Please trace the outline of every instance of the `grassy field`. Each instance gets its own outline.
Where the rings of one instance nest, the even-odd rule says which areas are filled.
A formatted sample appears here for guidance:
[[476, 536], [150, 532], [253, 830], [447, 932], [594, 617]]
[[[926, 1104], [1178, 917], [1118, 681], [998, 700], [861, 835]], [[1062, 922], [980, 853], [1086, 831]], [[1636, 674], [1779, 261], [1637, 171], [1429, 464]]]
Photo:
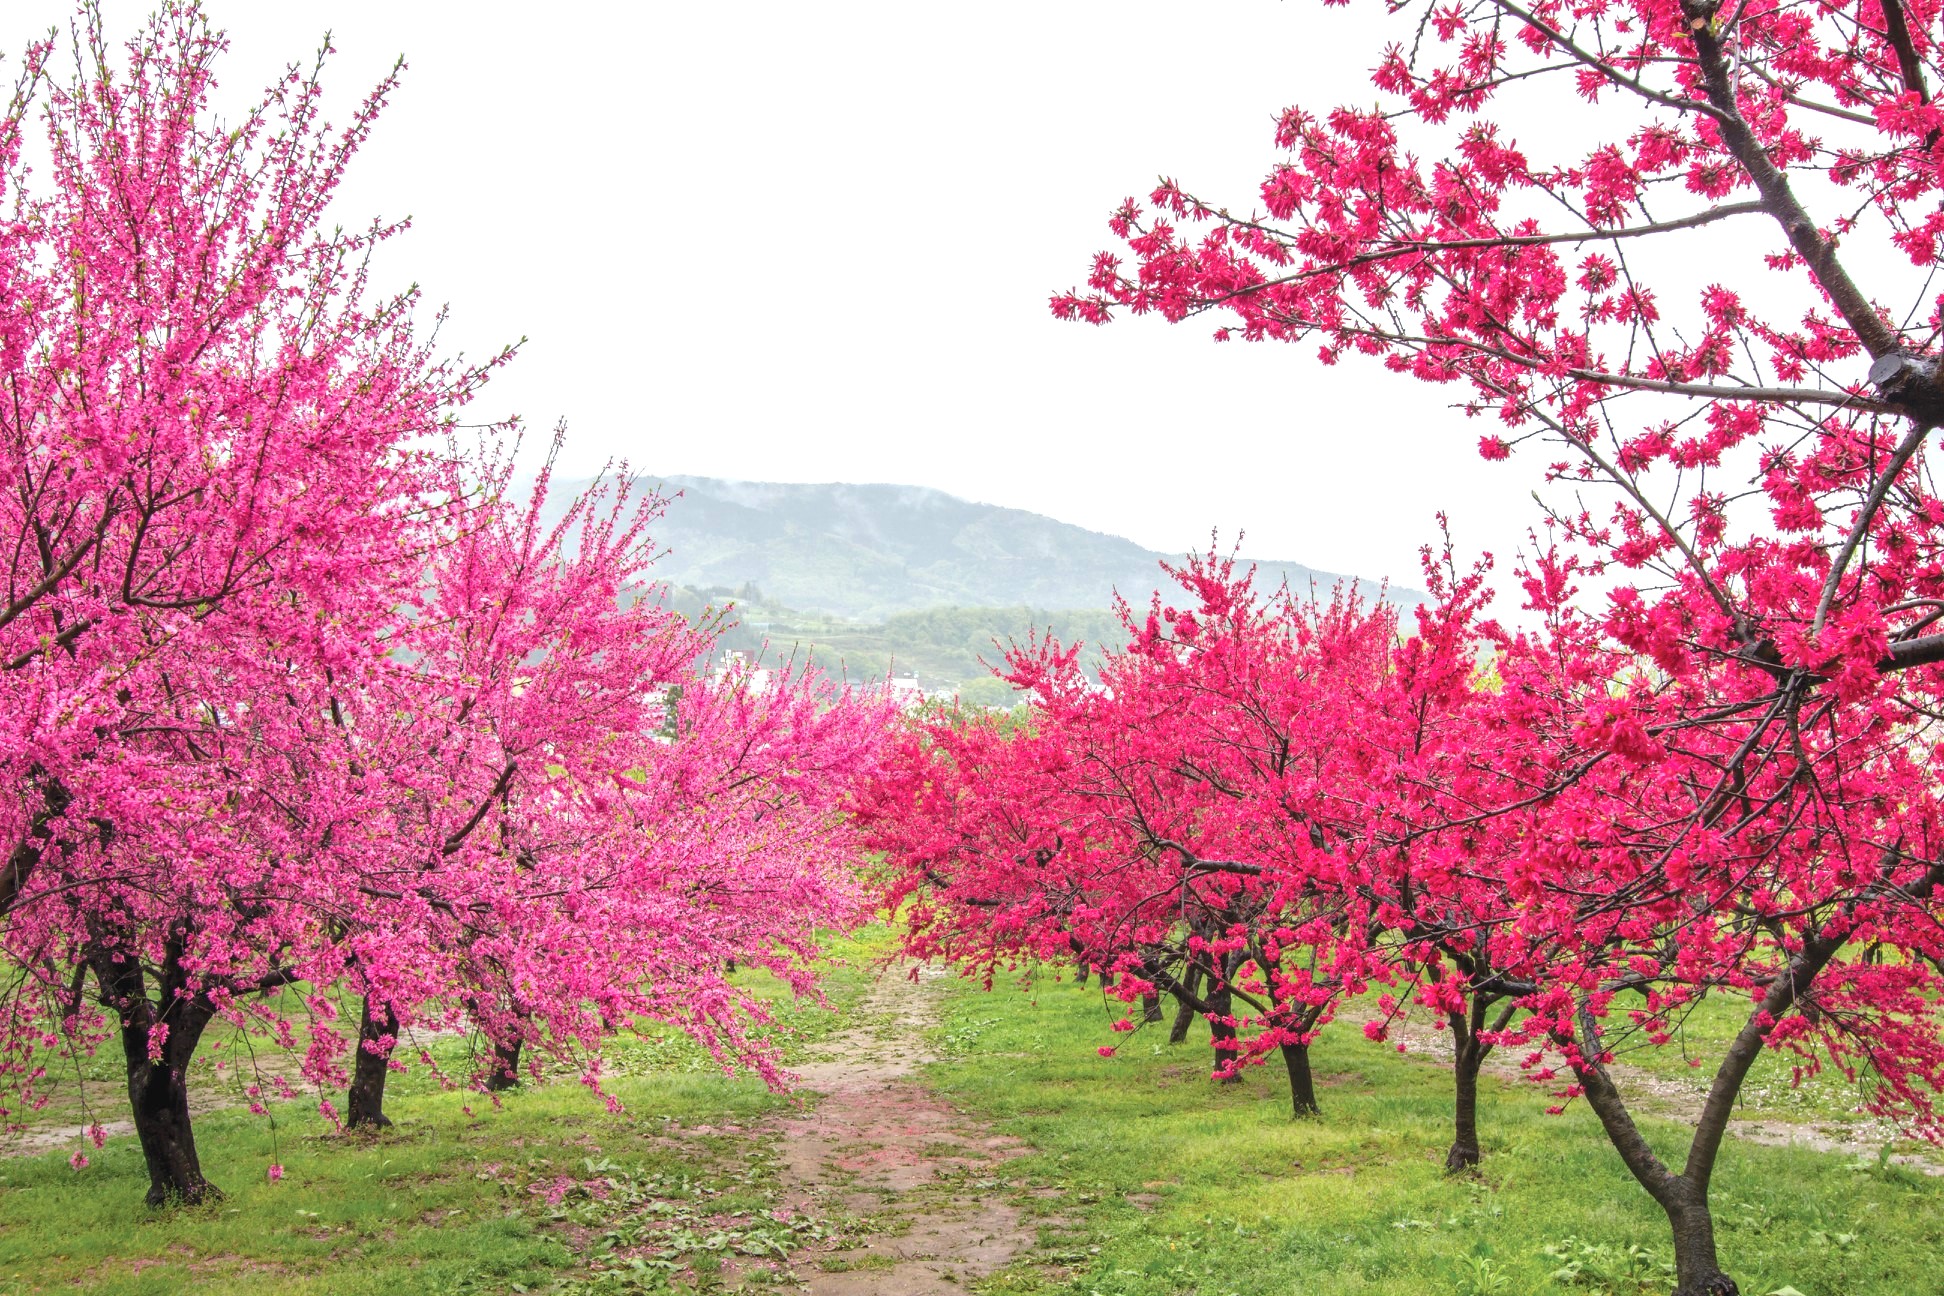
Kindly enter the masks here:
[[[201, 1296], [267, 1292], [348, 1296], [374, 1293], [624, 1292], [661, 1289], [672, 1272], [711, 1273], [725, 1255], [782, 1252], [830, 1227], [818, 1220], [770, 1218], [779, 1191], [772, 1163], [747, 1125], [788, 1105], [752, 1077], [726, 1078], [698, 1048], [679, 1038], [616, 1049], [613, 1091], [628, 1108], [619, 1118], [573, 1081], [508, 1094], [498, 1111], [480, 1094], [443, 1092], [414, 1074], [394, 1078], [386, 1106], [397, 1127], [381, 1136], [346, 1135], [329, 1128], [310, 1102], [279, 1105], [276, 1126], [239, 1108], [210, 1112], [196, 1121], [203, 1169], [227, 1196], [210, 1207], [151, 1212], [141, 1202], [148, 1181], [134, 1137], [111, 1138], [79, 1174], [66, 1161], [71, 1149], [0, 1161], [0, 1292], [79, 1290], [122, 1296], [162, 1296], [194, 1289]], [[832, 948], [841, 961], [827, 983], [835, 1012], [807, 1005], [782, 1005], [792, 1053], [798, 1054], [839, 1022], [869, 984], [871, 951], [843, 941]], [[643, 1266], [613, 1255], [650, 1232], [667, 1243], [670, 1258]], [[280, 1183], [266, 1177], [273, 1162], [286, 1168]]]
[[[990, 1290], [1138, 1296], [1302, 1294], [1666, 1293], [1672, 1279], [1664, 1216], [1627, 1174], [1583, 1104], [1553, 1118], [1532, 1089], [1487, 1080], [1481, 1100], [1482, 1174], [1452, 1179], [1442, 1171], [1451, 1107], [1449, 1071], [1365, 1041], [1350, 1022], [1332, 1029], [1314, 1048], [1323, 1117], [1292, 1122], [1281, 1069], [1254, 1069], [1240, 1086], [1210, 1084], [1205, 1042], [1169, 1047], [1160, 1028], [1112, 1038], [1100, 992], [1042, 978], [1031, 991], [956, 986], [940, 1032], [951, 1056], [931, 1079], [961, 1106], [987, 1116], [1037, 1150], [1008, 1168], [1023, 1184], [1062, 1190], [1030, 1201], [1071, 1224], [1042, 1254], [991, 1281]], [[1722, 1255], [1747, 1294], [1793, 1290], [1808, 1296], [1944, 1292], [1934, 1259], [1944, 1241], [1944, 1182], [1868, 1158], [1730, 1142], [1713, 1189]], [[1685, 1131], [1664, 1122], [1648, 1128], [1663, 1150], [1684, 1144]], [[1103, 1060], [1092, 1046], [1117, 1039], [1119, 1053]]]
[[[1113, 1296], [1257, 1296], [1261, 1293], [1613, 1294], [1667, 1291], [1665, 1222], [1623, 1170], [1583, 1106], [1550, 1118], [1531, 1089], [1487, 1080], [1481, 1113], [1487, 1163], [1475, 1178], [1442, 1173], [1450, 1110], [1448, 1071], [1362, 1040], [1351, 1016], [1316, 1046], [1323, 1118], [1292, 1122], [1280, 1070], [1256, 1069], [1238, 1086], [1209, 1083], [1204, 1029], [1172, 1048], [1158, 1029], [1113, 1037], [1099, 991], [1044, 977], [1029, 989], [945, 983], [928, 1081], [969, 1118], [990, 1120], [1034, 1150], [994, 1171], [1037, 1228], [1038, 1247], [974, 1291]], [[205, 1167], [228, 1196], [209, 1208], [152, 1212], [140, 1205], [146, 1180], [133, 1138], [113, 1138], [84, 1173], [69, 1169], [66, 1151], [0, 1161], [0, 1291], [389, 1293], [550, 1292], [566, 1296], [677, 1289], [754, 1289], [777, 1277], [723, 1261], [815, 1247], [823, 1268], [844, 1267], [824, 1249], [858, 1222], [771, 1214], [783, 1193], [764, 1122], [788, 1104], [749, 1079], [726, 1079], [680, 1040], [625, 1049], [615, 1090], [630, 1110], [616, 1118], [573, 1082], [510, 1095], [503, 1107], [407, 1079], [389, 1105], [399, 1127], [380, 1138], [344, 1136], [296, 1103], [279, 1108], [277, 1130], [240, 1110], [213, 1111], [198, 1122]], [[1934, 1258], [1944, 1240], [1944, 1182], [1866, 1157], [1733, 1143], [1726, 1149], [1714, 1192], [1724, 1257], [1751, 1296], [1792, 1290], [1807, 1296], [1944, 1291]], [[830, 988], [840, 1012], [856, 1008], [882, 939], [843, 945]], [[1848, 1090], [1830, 1082], [1765, 1114], [1818, 1121], [1849, 1102]], [[807, 1006], [786, 1014], [798, 1055], [842, 1018]], [[1768, 1063], [1757, 1088], [1766, 1107], [1783, 1071]], [[1696, 1049], [1730, 1019], [1693, 1022]], [[1670, 1149], [1683, 1132], [1665, 1123], [1652, 1131]], [[1650, 1063], [1681, 1080], [1677, 1053]], [[274, 1160], [287, 1168], [278, 1184], [264, 1174]]]

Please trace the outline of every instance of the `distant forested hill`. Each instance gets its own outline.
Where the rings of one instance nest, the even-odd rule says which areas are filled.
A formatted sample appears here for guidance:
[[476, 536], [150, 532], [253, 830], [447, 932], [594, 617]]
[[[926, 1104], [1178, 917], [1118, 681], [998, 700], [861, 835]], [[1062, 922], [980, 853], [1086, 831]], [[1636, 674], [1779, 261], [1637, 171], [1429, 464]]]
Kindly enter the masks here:
[[[972, 503], [929, 488], [887, 485], [761, 483], [679, 476], [662, 479], [667, 492], [682, 491], [652, 534], [668, 552], [657, 568], [661, 580], [698, 590], [758, 587], [766, 602], [807, 613], [878, 622], [895, 614], [938, 608], [1107, 608], [1115, 591], [1140, 605], [1164, 578], [1157, 564], [1164, 556], [1134, 543], [1025, 511]], [[1325, 594], [1340, 578], [1292, 562], [1259, 562], [1258, 585], [1266, 590], [1285, 578], [1299, 591], [1314, 583]], [[1391, 599], [1409, 607], [1420, 600], [1416, 592], [1397, 589]], [[1367, 596], [1376, 593], [1373, 584], [1360, 582]]]
[[[1029, 512], [969, 502], [929, 488], [885, 485], [763, 483], [679, 476], [659, 480], [665, 494], [681, 493], [650, 531], [665, 553], [654, 569], [670, 603], [691, 618], [730, 607], [733, 626], [717, 646], [774, 661], [796, 654], [857, 679], [882, 678], [889, 672], [916, 674], [926, 689], [961, 689], [968, 700], [1000, 704], [1010, 695], [987, 667], [1002, 661], [1004, 645], [1036, 631], [1097, 650], [1123, 641], [1111, 604], [1116, 592], [1140, 609], [1166, 578], [1159, 565], [1164, 556], [1131, 542]], [[1257, 562], [1257, 587], [1267, 593], [1286, 579], [1297, 592], [1327, 594], [1343, 577], [1287, 562]], [[1417, 591], [1392, 587], [1387, 597], [1406, 610], [1422, 600]], [[587, 482], [559, 482], [553, 498], [556, 509]], [[1374, 598], [1378, 587], [1360, 579], [1361, 593]]]
[[1052, 610], [1023, 606], [938, 608], [894, 614], [880, 622], [861, 622], [799, 611], [770, 603], [755, 588], [705, 593], [684, 587], [672, 587], [665, 597], [678, 610], [691, 618], [728, 607], [732, 626], [720, 639], [720, 649], [738, 651], [772, 664], [792, 656], [807, 657], [828, 672], [860, 680], [881, 679], [891, 673], [916, 675], [927, 690], [954, 689], [985, 705], [1006, 701], [1010, 690], [991, 676], [990, 666], [1003, 663], [1005, 645], [1034, 633], [1051, 634], [1065, 644], [1084, 643], [1088, 663], [1100, 648], [1118, 646], [1126, 638], [1114, 613], [1102, 609]]

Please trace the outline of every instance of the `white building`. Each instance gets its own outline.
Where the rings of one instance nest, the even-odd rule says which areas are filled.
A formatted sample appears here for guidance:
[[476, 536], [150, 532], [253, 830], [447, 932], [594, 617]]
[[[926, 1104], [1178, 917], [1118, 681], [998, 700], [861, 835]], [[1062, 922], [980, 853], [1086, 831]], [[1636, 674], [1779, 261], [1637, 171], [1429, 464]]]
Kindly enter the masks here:
[[730, 681], [738, 681], [745, 687], [760, 693], [768, 691], [773, 685], [775, 672], [769, 668], [754, 665], [742, 651], [729, 650], [722, 655], [711, 675], [712, 681], [719, 686]]

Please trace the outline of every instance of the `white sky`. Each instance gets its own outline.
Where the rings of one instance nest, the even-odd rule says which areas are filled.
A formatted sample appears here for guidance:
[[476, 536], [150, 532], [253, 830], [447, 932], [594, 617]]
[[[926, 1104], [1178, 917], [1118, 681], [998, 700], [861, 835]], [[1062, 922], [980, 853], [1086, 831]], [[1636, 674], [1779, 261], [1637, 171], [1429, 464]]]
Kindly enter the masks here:
[[[1101, 331], [1050, 319], [1048, 293], [1082, 281], [1111, 207], [1164, 172], [1245, 209], [1273, 158], [1272, 116], [1292, 101], [1319, 108], [1371, 96], [1361, 78], [1385, 39], [1373, 8], [1329, 9], [1310, 1], [992, 0], [976, 5], [837, 2], [585, 4], [210, 0], [209, 12], [233, 37], [223, 90], [241, 102], [288, 60], [307, 58], [328, 26], [340, 52], [328, 77], [340, 119], [401, 51], [411, 69], [339, 198], [338, 220], [411, 214], [415, 229], [391, 247], [380, 279], [419, 282], [454, 313], [447, 337], [475, 354], [525, 335], [529, 345], [480, 406], [481, 414], [522, 413], [538, 434], [565, 417], [571, 471], [625, 458], [638, 470], [780, 480], [908, 482], [1040, 512], [1174, 552], [1245, 529], [1245, 552], [1418, 585], [1416, 551], [1445, 508], [1465, 549], [1509, 553], [1535, 515], [1536, 455], [1488, 466], [1474, 452], [1482, 427], [1445, 408], [1443, 395], [1361, 361], [1325, 369], [1306, 347], [1211, 343], [1209, 325], [1125, 320]], [[11, 63], [27, 39], [72, 12], [67, 0], [11, 0], [0, 17], [0, 45]], [[146, 0], [105, 0], [112, 31], [132, 32]]]

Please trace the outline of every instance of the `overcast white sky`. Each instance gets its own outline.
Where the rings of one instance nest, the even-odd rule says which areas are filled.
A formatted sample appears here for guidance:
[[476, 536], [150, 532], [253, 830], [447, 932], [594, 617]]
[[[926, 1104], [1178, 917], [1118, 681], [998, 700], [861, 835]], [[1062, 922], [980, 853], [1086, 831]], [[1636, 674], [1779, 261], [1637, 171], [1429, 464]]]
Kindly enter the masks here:
[[[592, 4], [209, 0], [208, 10], [232, 35], [224, 93], [249, 98], [287, 60], [307, 58], [328, 27], [340, 52], [327, 82], [341, 106], [362, 94], [400, 52], [410, 61], [404, 86], [341, 193], [339, 220], [410, 214], [416, 223], [383, 265], [391, 283], [416, 280], [453, 310], [450, 338], [475, 353], [526, 335], [524, 354], [486, 397], [482, 413], [521, 412], [538, 432], [566, 418], [569, 468], [590, 471], [612, 456], [645, 471], [781, 480], [910, 482], [1043, 513], [1173, 551], [1246, 530], [1245, 552], [1417, 585], [1416, 551], [1446, 508], [1465, 547], [1508, 553], [1533, 517], [1531, 456], [1488, 466], [1474, 452], [1479, 432], [1431, 391], [1360, 362], [1325, 369], [1307, 347], [1214, 345], [1207, 326], [1129, 320], [1099, 331], [1050, 319], [1048, 292], [1081, 281], [1112, 206], [1165, 172], [1247, 208], [1272, 158], [1271, 119], [1288, 102], [1322, 106], [1370, 97], [1361, 77], [1382, 43], [1374, 8], [1328, 9], [1312, 0], [991, 0], [978, 4], [791, 2]], [[72, 12], [68, 0], [14, 0], [0, 9], [0, 45], [11, 62], [29, 37]], [[105, 0], [113, 28], [132, 32], [147, 0]]]

